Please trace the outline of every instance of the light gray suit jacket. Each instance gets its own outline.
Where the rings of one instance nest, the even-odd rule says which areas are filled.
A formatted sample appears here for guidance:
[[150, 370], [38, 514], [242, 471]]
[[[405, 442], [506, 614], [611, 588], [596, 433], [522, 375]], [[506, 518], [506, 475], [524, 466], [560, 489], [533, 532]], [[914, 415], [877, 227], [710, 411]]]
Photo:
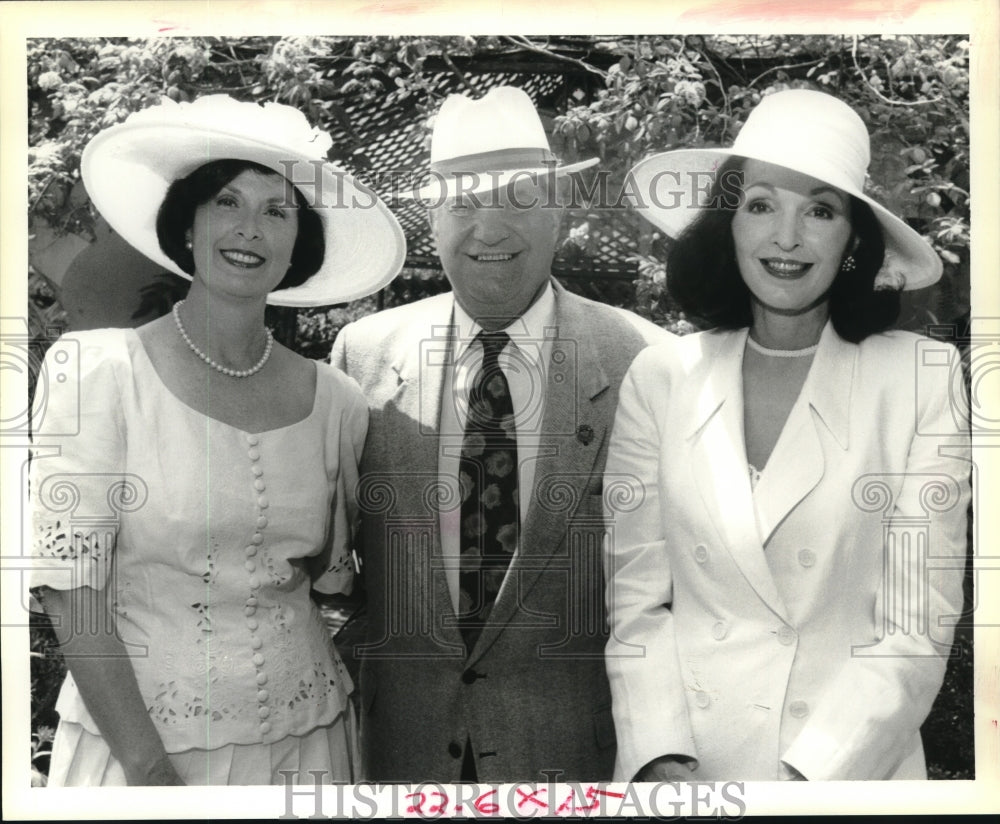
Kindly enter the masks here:
[[452, 294], [442, 295], [366, 317], [342, 329], [330, 360], [357, 380], [369, 401], [371, 416], [358, 493], [363, 522], [363, 575], [368, 596], [368, 633], [361, 657], [363, 778], [376, 781], [459, 780], [465, 741], [470, 740], [480, 782], [610, 779], [615, 756], [615, 737], [603, 653], [607, 637], [601, 564], [602, 520], [602, 472], [621, 379], [635, 355], [649, 343], [673, 338], [669, 333], [632, 314], [570, 294], [555, 284], [557, 333], [549, 363], [543, 429], [531, 504], [524, 515], [521, 547], [484, 631], [467, 658], [448, 590], [441, 551], [439, 509], [460, 504], [452, 489], [439, 483], [439, 423], [444, 377], [451, 346]]

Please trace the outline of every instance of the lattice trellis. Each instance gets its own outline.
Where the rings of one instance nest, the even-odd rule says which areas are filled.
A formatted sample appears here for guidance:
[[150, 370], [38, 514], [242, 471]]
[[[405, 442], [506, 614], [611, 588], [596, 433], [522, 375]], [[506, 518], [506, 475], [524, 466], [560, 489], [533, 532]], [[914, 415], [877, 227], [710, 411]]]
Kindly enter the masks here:
[[[425, 174], [429, 163], [428, 137], [415, 95], [392, 100], [380, 98], [371, 103], [353, 102], [344, 106], [351, 125], [350, 131], [334, 123], [330, 129], [335, 144], [346, 148], [338, 159], [348, 170], [370, 184], [390, 206], [400, 222], [407, 239], [407, 265], [416, 268], [440, 268], [429, 232], [425, 210], [419, 203], [392, 197], [392, 174], [398, 175], [397, 182]], [[441, 100], [449, 93], [462, 92], [478, 98], [495, 86], [510, 85], [521, 88], [532, 98], [547, 129], [556, 115], [565, 110], [569, 88], [579, 88], [579, 71], [566, 71], [560, 66], [539, 64], [538, 71], [497, 70], [495, 57], [489, 70], [477, 71], [474, 61], [463, 67], [465, 85], [451, 70], [427, 75], [433, 95]], [[560, 277], [633, 279], [637, 266], [625, 259], [636, 251], [635, 226], [626, 213], [603, 211], [598, 218], [589, 220], [590, 240], [586, 250], [572, 244], [562, 244], [553, 265], [553, 272]], [[570, 213], [563, 234], [584, 216], [580, 213]]]

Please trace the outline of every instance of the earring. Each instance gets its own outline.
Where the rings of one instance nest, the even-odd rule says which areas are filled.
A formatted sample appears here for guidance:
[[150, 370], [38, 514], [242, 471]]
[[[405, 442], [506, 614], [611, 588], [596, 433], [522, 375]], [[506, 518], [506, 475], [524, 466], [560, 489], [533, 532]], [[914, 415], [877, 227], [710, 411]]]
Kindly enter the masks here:
[[842, 262], [840, 267], [841, 271], [845, 272], [849, 272], [853, 271], [856, 267], [856, 262], [853, 255], [847, 255]]
[[191, 240], [187, 239], [185, 242], [185, 248], [190, 251], [193, 249], [193, 244]]

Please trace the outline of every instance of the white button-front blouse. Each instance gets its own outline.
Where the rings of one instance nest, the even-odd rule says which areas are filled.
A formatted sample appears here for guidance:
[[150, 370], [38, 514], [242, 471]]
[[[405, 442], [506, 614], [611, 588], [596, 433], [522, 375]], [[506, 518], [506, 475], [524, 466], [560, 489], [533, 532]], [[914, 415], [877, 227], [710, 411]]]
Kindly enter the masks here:
[[[352, 685], [309, 595], [311, 585], [324, 592], [350, 591], [353, 573], [349, 554], [357, 467], [367, 428], [367, 406], [355, 382], [334, 368], [319, 362], [314, 407], [305, 420], [255, 435], [208, 417], [183, 404], [160, 380], [134, 330], [107, 329], [66, 335], [49, 351], [37, 391], [31, 489], [35, 537], [33, 586], [113, 588], [117, 628], [131, 657], [141, 692], [168, 752], [238, 743], [271, 743], [333, 721], [346, 705]], [[98, 733], [70, 676], [56, 705], [61, 717]]]

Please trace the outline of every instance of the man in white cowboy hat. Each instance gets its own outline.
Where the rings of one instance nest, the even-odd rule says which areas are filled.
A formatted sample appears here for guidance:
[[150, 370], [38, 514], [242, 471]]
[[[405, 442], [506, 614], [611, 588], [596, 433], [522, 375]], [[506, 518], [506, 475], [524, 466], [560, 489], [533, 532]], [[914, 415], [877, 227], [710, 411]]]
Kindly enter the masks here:
[[431, 230], [452, 292], [369, 316], [342, 329], [331, 359], [358, 380], [370, 403], [371, 421], [358, 490], [363, 517], [363, 568], [368, 594], [368, 636], [361, 657], [363, 776], [376, 781], [530, 781], [610, 778], [616, 750], [603, 652], [607, 638], [600, 550], [603, 534], [602, 471], [621, 378], [635, 355], [649, 343], [668, 339], [669, 333], [630, 313], [574, 296], [553, 280], [550, 272], [562, 215], [555, 198], [566, 175], [597, 161], [558, 167], [531, 99], [519, 89], [500, 87], [478, 100], [454, 94], [444, 102], [434, 124], [430, 183], [415, 194], [428, 205]]

